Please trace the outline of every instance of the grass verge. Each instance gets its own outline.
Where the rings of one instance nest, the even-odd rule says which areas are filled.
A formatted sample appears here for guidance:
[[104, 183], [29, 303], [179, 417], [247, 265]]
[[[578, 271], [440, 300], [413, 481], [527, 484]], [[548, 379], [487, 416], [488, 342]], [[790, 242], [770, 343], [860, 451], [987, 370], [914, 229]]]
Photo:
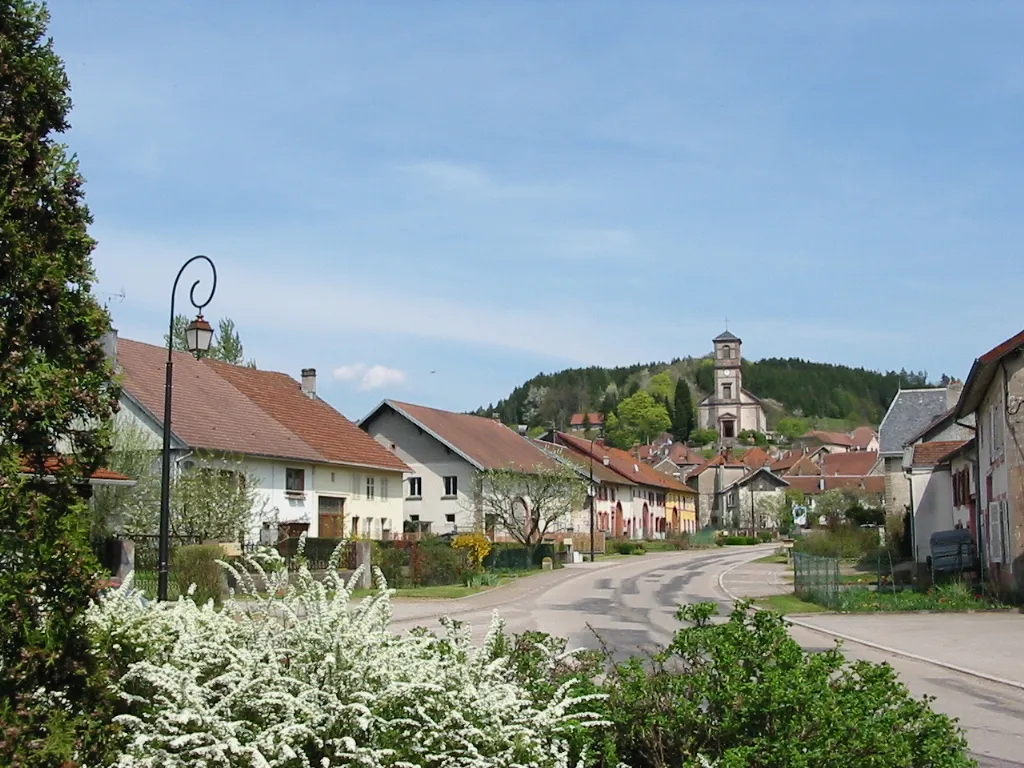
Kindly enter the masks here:
[[775, 595], [757, 599], [754, 605], [785, 615], [799, 613], [814, 613], [827, 611], [824, 607], [815, 603], [807, 602], [792, 594]]
[[760, 563], [783, 564], [788, 564], [789, 560], [787, 555], [781, 555], [774, 553], [754, 560], [754, 562]]

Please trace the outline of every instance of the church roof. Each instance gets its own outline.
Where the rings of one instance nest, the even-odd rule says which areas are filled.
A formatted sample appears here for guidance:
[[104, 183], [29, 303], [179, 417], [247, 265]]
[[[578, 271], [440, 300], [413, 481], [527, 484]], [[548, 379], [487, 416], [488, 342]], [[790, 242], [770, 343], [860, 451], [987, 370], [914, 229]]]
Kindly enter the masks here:
[[741, 339], [730, 332], [727, 330], [717, 336], [712, 340], [715, 342], [741, 342]]

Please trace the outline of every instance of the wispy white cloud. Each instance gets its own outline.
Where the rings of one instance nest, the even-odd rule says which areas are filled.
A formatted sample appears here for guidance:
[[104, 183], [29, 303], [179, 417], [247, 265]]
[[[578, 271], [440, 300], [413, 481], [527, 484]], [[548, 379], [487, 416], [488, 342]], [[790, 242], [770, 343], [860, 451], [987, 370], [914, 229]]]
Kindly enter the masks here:
[[530, 199], [555, 196], [566, 193], [570, 187], [563, 183], [510, 181], [497, 178], [486, 169], [478, 165], [442, 160], [427, 160], [397, 166], [397, 170], [408, 178], [434, 191], [478, 197], [499, 199], [520, 198]]
[[333, 372], [334, 378], [342, 382], [355, 382], [359, 391], [366, 391], [404, 383], [407, 377], [404, 371], [378, 364], [370, 365], [360, 362], [336, 367]]

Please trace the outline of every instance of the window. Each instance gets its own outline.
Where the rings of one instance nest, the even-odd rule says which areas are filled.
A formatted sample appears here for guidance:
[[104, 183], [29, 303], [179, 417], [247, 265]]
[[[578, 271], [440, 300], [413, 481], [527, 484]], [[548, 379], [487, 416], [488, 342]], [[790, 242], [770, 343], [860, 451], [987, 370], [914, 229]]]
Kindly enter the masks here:
[[304, 478], [305, 474], [303, 469], [291, 468], [286, 468], [285, 486], [286, 494], [291, 495], [304, 494]]
[[616, 500], [616, 491], [614, 487], [613, 486], [610, 490], [610, 501], [615, 502]]
[[1000, 412], [1001, 403], [997, 402], [990, 407], [989, 414], [990, 438], [990, 459], [994, 460], [1003, 455], [1003, 423]]
[[451, 513], [452, 514], [446, 514], [445, 517], [446, 523], [453, 524], [455, 523], [455, 514]]
[[724, 359], [732, 359], [732, 349], [730, 345], [725, 345], [723, 348], [723, 355]]
[[457, 496], [458, 490], [458, 480], [457, 476], [446, 476], [443, 478], [444, 482], [444, 497], [453, 497]]
[[351, 536], [358, 537], [360, 532], [359, 529], [360, 517], [356, 516], [352, 518]]
[[375, 478], [368, 476], [366, 479], [366, 500], [373, 500], [375, 497]]
[[388, 499], [389, 485], [389, 478], [385, 477], [381, 478], [380, 491], [380, 496], [381, 500], [385, 501]]
[[353, 497], [359, 497], [361, 490], [361, 477], [357, 474], [352, 476], [352, 493]]
[[410, 477], [408, 481], [409, 485], [408, 498], [422, 498], [422, 478], [418, 477]]
[[420, 518], [419, 514], [414, 514], [409, 516], [410, 521], [413, 522], [419, 522]]
[[723, 397], [726, 399], [732, 399], [732, 384], [728, 383], [723, 385]]

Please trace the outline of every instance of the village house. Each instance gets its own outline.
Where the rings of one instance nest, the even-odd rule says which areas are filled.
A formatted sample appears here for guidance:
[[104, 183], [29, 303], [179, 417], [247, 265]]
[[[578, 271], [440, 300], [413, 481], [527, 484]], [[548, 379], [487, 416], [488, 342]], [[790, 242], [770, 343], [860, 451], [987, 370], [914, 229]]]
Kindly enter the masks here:
[[767, 418], [761, 401], [743, 388], [741, 340], [728, 330], [713, 339], [714, 349], [714, 391], [698, 403], [698, 424], [701, 429], [715, 429], [723, 442], [732, 443], [743, 431], [767, 432]]
[[854, 449], [858, 451], [877, 452], [879, 449], [879, 435], [875, 430], [867, 426], [859, 426], [850, 434], [854, 444]]
[[925, 571], [931, 555], [931, 536], [935, 533], [968, 526], [969, 519], [958, 514], [953, 505], [952, 478], [950, 456], [962, 448], [967, 441], [932, 441], [909, 444], [905, 450], [903, 465], [908, 481], [910, 499], [912, 552], [921, 573]]
[[[554, 443], [568, 448], [582, 456], [600, 463], [635, 485], [630, 499], [617, 501], [611, 510], [612, 518], [608, 523], [612, 536], [639, 539], [664, 538], [671, 528], [671, 511], [668, 507], [668, 494], [673, 491], [685, 497], [691, 493], [684, 483], [660, 472], [641, 461], [631, 453], [605, 445], [602, 441], [590, 441], [571, 434], [557, 432], [551, 437]], [[685, 522], [685, 508], [679, 508], [680, 527]]]
[[[955, 406], [960, 393], [960, 387], [955, 384], [947, 388], [913, 389], [899, 391], [890, 405], [879, 427], [879, 455], [882, 460], [885, 479], [885, 507], [887, 514], [903, 515], [910, 507], [910, 490], [909, 481], [903, 470], [904, 449], [915, 439], [923, 442], [922, 432]], [[936, 435], [933, 439], [942, 439]]]
[[[409, 469], [403, 494], [406, 525], [411, 530], [424, 533], [443, 534], [471, 530], [480, 526], [491, 527], [481, 516], [477, 487], [479, 471], [511, 469], [526, 473], [539, 469], [552, 470], [559, 468], [559, 463], [529, 440], [495, 419], [446, 411], [392, 400], [384, 400], [360, 421], [360, 427], [382, 446], [396, 455]], [[554, 527], [562, 531], [571, 526], [573, 521], [566, 519]]]
[[856, 450], [856, 444], [854, 438], [850, 435], [838, 432], [832, 432], [817, 430], [812, 430], [793, 441], [793, 447], [810, 452], [820, 449], [825, 453], [841, 453]]
[[976, 426], [977, 471], [974, 478], [978, 523], [978, 536], [984, 564], [991, 579], [1005, 588], [1020, 593], [1024, 592], [1024, 412], [1024, 330], [975, 360], [953, 415], [954, 420], [960, 422], [972, 415]]
[[[614, 532], [616, 517], [623, 517], [620, 511], [624, 505], [631, 508], [637, 485], [610, 468], [610, 460], [607, 456], [597, 460], [592, 456], [577, 452], [568, 447], [549, 442], [535, 441], [536, 445], [542, 450], [575, 469], [581, 477], [586, 478], [591, 486], [590, 494], [594, 504], [595, 530], [609, 536]], [[573, 519], [573, 529], [589, 533], [589, 508], [583, 507]]]
[[726, 511], [725, 520], [729, 527], [754, 531], [775, 528], [780, 524], [776, 514], [778, 507], [777, 502], [783, 498], [789, 485], [787, 480], [774, 474], [765, 465], [751, 470], [722, 489]]
[[569, 431], [575, 433], [600, 432], [604, 426], [604, 414], [599, 412], [592, 412], [588, 413], [577, 413], [572, 415], [570, 419]]
[[[188, 471], [202, 462], [223, 465], [256, 484], [259, 510], [265, 518], [253, 521], [252, 539], [296, 536], [303, 532], [314, 537], [361, 536], [384, 539], [402, 528], [401, 478], [410, 468], [316, 395], [316, 370], [304, 369], [301, 382], [283, 374], [192, 357], [189, 353], [174, 352], [174, 404], [171, 426], [172, 469], [176, 472]], [[162, 434], [166, 348], [120, 338], [113, 331], [105, 342], [122, 386], [118, 424], [139, 426], [158, 449]]]
[[727, 450], [708, 460], [691, 472], [686, 479], [686, 483], [697, 492], [697, 512], [699, 528], [714, 527], [723, 527], [726, 523], [727, 510], [722, 491], [747, 474], [749, 468], [732, 454], [732, 450]]

